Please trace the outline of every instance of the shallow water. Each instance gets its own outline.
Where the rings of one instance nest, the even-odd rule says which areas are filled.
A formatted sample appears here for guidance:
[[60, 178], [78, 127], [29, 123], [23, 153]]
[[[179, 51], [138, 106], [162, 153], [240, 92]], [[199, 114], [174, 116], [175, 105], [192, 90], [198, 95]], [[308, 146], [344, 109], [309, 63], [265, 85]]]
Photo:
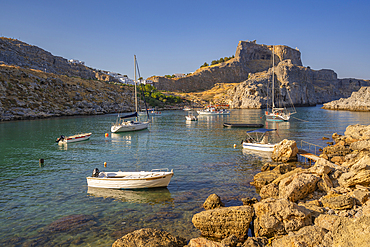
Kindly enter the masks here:
[[[64, 246], [111, 246], [116, 239], [127, 233], [140, 228], [151, 227], [164, 230], [187, 239], [197, 237], [201, 234], [191, 223], [192, 216], [202, 210], [202, 204], [211, 193], [217, 193], [227, 206], [241, 205], [241, 198], [259, 196], [249, 182], [270, 157], [242, 150], [240, 143], [245, 136], [246, 128], [223, 128], [223, 122], [256, 123], [264, 123], [266, 128], [277, 128], [280, 138], [294, 139], [298, 144], [302, 140], [322, 146], [327, 146], [322, 137], [331, 137], [332, 133], [343, 134], [349, 124], [369, 124], [370, 112], [327, 111], [317, 107], [296, 108], [298, 112], [290, 122], [277, 123], [265, 122], [261, 119], [264, 110], [232, 110], [231, 116], [200, 116], [198, 122], [185, 122], [186, 111], [164, 111], [161, 116], [154, 116], [148, 130], [127, 133], [115, 134], [109, 132], [111, 123], [116, 121], [116, 115], [61, 118], [0, 123], [0, 166], [2, 171], [0, 197], [0, 245], [5, 246], [59, 245]], [[111, 171], [122, 170], [137, 171], [164, 168], [174, 169], [175, 174], [167, 189], [128, 191], [87, 188], [86, 179], [96, 167], [101, 171]], [[71, 135], [84, 132], [92, 132], [91, 140], [67, 145], [57, 145], [54, 140], [61, 135]], [[45, 159], [44, 166], [39, 166], [39, 159]], [[109, 137], [105, 137], [105, 133], [109, 133]]]

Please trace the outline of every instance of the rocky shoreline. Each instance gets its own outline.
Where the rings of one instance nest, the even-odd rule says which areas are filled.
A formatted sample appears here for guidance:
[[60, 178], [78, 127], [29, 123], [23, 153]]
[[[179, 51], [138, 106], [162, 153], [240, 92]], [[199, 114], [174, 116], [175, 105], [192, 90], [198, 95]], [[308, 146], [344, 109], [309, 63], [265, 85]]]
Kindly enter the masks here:
[[266, 164], [261, 168], [261, 172], [255, 175], [253, 183], [260, 195], [261, 199], [251, 198], [242, 199], [243, 206], [224, 207], [221, 198], [215, 194], [209, 196], [203, 205], [205, 210], [194, 215], [192, 221], [195, 227], [199, 229], [202, 237], [197, 238], [187, 241], [183, 238], [172, 236], [166, 232], [153, 229], [141, 229], [130, 233], [115, 241], [112, 246], [181, 246], [196, 247], [200, 246], [217, 247], [256, 247], [271, 246], [275, 247], [292, 246], [369, 246], [368, 239], [370, 228], [370, 125], [351, 125], [346, 128], [344, 135], [332, 134], [333, 144], [324, 148], [323, 152], [313, 166], [308, 166], [293, 161], [296, 156], [297, 147], [294, 141], [287, 140], [276, 147], [272, 156], [273, 160], [280, 162]]
[[361, 87], [358, 92], [353, 92], [349, 98], [343, 98], [323, 104], [323, 109], [332, 110], [336, 110], [357, 111], [369, 111], [370, 109], [370, 87]]

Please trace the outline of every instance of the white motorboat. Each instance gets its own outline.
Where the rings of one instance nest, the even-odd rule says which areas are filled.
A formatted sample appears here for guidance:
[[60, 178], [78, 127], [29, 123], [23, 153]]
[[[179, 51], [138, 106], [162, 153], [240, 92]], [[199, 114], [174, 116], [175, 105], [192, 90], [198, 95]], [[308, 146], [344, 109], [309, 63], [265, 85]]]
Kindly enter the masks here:
[[167, 187], [173, 175], [174, 175], [173, 170], [170, 171], [166, 168], [158, 169], [154, 169], [150, 171], [130, 172], [124, 172], [120, 171], [116, 172], [101, 172], [96, 168], [95, 168], [91, 177], [87, 177], [87, 183], [89, 187], [101, 188], [114, 189], [135, 189], [152, 188]]
[[198, 119], [193, 113], [192, 111], [189, 111], [188, 115], [186, 116], [185, 117], [187, 121], [197, 121]]
[[188, 106], [186, 106], [182, 109], [185, 111], [191, 111], [192, 109]]
[[200, 110], [196, 112], [200, 115], [229, 115], [230, 113], [230, 111], [226, 109], [217, 109], [214, 107], [210, 107], [202, 110]]
[[83, 141], [89, 139], [92, 133], [84, 133], [82, 134], [77, 134], [72, 136], [68, 136], [66, 137], [62, 135], [58, 138], [57, 138], [56, 142], [59, 144], [65, 144], [74, 142]]
[[[134, 95], [135, 101], [135, 112], [130, 114], [127, 114], [123, 116], [118, 115], [118, 117], [116, 123], [112, 124], [111, 128], [111, 132], [115, 133], [120, 132], [137, 131], [145, 129], [147, 129], [149, 125], [149, 119], [148, 121], [139, 121], [138, 116], [138, 112], [137, 93], [137, 89], [136, 70], [138, 65], [137, 64], [136, 55], [134, 56], [135, 72], [135, 93], [134, 91], [135, 97]], [[130, 118], [135, 118], [135, 121], [131, 120], [131, 121], [124, 120]], [[147, 110], [147, 114], [148, 120], [149, 118], [148, 111]]]
[[274, 146], [278, 143], [271, 143], [269, 142], [268, 133], [274, 131], [276, 131], [276, 129], [265, 129], [261, 128], [263, 129], [259, 129], [248, 131], [247, 132], [247, 137], [246, 139], [242, 141], [243, 148], [244, 148], [257, 151], [269, 152], [273, 152]]
[[[267, 121], [274, 121], [278, 122], [285, 121], [289, 121], [291, 115], [296, 113], [295, 109], [293, 104], [288, 90], [286, 90], [286, 93], [289, 97], [290, 103], [292, 107], [293, 111], [289, 111], [284, 105], [282, 108], [282, 102], [278, 100], [278, 107], [275, 106], [275, 95], [274, 66], [274, 47], [273, 45], [272, 52], [272, 59], [273, 63], [272, 72], [272, 87], [271, 92], [272, 90], [271, 103], [271, 111], [268, 107], [269, 104], [267, 102], [267, 109], [265, 112], [265, 116]], [[281, 96], [280, 90], [279, 86], [279, 91], [277, 95]]]

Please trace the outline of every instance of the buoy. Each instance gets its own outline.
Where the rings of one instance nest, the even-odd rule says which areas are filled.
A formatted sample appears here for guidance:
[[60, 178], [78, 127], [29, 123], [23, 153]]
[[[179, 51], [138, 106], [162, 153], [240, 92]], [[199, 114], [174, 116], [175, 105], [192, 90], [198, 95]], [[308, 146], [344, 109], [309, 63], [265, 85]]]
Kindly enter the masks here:
[[234, 148], [236, 148], [236, 144], [234, 144]]
[[105, 133], [105, 137], [108, 137], [110, 135], [107, 133]]
[[104, 162], [104, 167], [107, 167], [107, 162]]

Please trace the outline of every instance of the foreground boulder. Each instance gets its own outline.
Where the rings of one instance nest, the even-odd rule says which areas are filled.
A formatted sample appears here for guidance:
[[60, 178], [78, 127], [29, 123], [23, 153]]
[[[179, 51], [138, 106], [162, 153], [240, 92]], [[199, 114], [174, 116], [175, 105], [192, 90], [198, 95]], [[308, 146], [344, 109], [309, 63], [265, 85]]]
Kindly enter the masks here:
[[206, 210], [210, 209], [214, 209], [219, 207], [223, 207], [224, 205], [221, 200], [219, 196], [216, 194], [211, 194], [206, 200], [203, 205], [203, 206]]
[[210, 210], [203, 211], [194, 215], [192, 219], [193, 225], [201, 231], [202, 236], [212, 237], [214, 238], [223, 239], [232, 235], [233, 233], [238, 239], [242, 240], [246, 238], [248, 233], [249, 225], [251, 223], [253, 215], [253, 208], [250, 206], [235, 206], [233, 207], [218, 208]]
[[117, 240], [113, 243], [112, 247], [149, 247], [147, 246], [154, 247], [182, 247], [186, 245], [186, 239], [179, 237], [175, 237], [168, 233], [167, 232], [149, 228], [144, 228], [130, 233]]
[[320, 246], [319, 243], [322, 243], [326, 234], [328, 231], [323, 228], [316, 226], [307, 226], [300, 229], [300, 230], [296, 232], [292, 232], [292, 233], [281, 238], [276, 239], [272, 244], [273, 247], [286, 247], [307, 246]]
[[279, 161], [284, 162], [293, 161], [297, 160], [297, 156], [298, 150], [296, 142], [294, 140], [290, 140], [284, 139], [284, 140], [274, 146], [274, 149], [271, 158], [275, 161]]
[[306, 197], [306, 196], [314, 191], [316, 187], [316, 185], [320, 178], [319, 176], [313, 174], [309, 174], [301, 173], [300, 174], [296, 174], [286, 178], [281, 181], [280, 180], [279, 189], [279, 197], [287, 199], [293, 202], [295, 202]]
[[254, 221], [254, 230], [255, 236], [260, 237], [265, 237], [270, 238], [278, 235], [282, 235], [286, 234], [291, 231], [296, 231], [305, 226], [312, 224], [311, 214], [309, 210], [294, 203], [286, 199], [275, 199], [269, 198], [255, 204], [254, 205], [255, 215], [256, 219]]

